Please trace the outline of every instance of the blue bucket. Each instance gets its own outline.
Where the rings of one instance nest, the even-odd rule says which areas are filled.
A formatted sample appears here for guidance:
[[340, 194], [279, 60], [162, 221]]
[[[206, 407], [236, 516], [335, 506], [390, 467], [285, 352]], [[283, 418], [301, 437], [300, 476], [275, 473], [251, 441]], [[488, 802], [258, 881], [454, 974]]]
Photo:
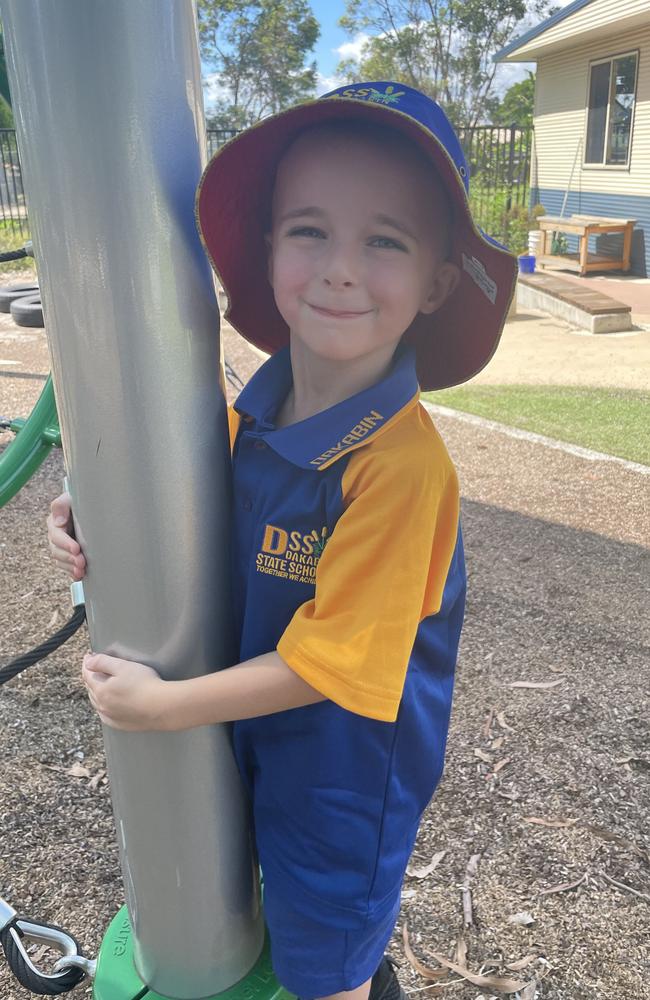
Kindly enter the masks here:
[[527, 255], [525, 254], [518, 257], [519, 271], [521, 273], [534, 273], [536, 257], [533, 255]]

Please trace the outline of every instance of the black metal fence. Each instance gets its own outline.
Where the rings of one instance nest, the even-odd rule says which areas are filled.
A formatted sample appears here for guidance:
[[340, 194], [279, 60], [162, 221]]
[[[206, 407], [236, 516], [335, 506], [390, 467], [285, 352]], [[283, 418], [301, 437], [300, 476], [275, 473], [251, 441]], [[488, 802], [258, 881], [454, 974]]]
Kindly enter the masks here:
[[[515, 206], [527, 207], [529, 198], [529, 187], [532, 129], [513, 125], [509, 127], [483, 126], [459, 130], [459, 137], [470, 167], [472, 208], [477, 222], [487, 233], [508, 243], [510, 220]], [[28, 223], [14, 129], [0, 129], [0, 230], [27, 237]], [[222, 145], [238, 133], [233, 128], [207, 131], [208, 152], [210, 156]]]
[[16, 142], [15, 131], [11, 129], [0, 129], [0, 225], [2, 229], [27, 237], [28, 233], [27, 216], [22, 181], [21, 171]]

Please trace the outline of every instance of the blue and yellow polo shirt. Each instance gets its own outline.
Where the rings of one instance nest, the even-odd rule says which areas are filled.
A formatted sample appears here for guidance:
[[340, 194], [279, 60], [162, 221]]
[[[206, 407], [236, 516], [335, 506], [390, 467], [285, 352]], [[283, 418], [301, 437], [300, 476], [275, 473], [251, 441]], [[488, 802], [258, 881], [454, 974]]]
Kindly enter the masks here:
[[288, 348], [271, 357], [250, 380], [231, 412], [234, 493], [233, 562], [235, 607], [242, 660], [276, 649], [292, 669], [327, 697], [319, 703], [234, 723], [233, 744], [239, 770], [251, 797], [255, 838], [265, 883], [265, 913], [279, 975], [285, 941], [292, 969], [300, 946], [313, 961], [315, 941], [331, 941], [322, 928], [340, 930], [366, 954], [370, 932], [390, 934], [399, 907], [400, 887], [422, 814], [442, 774], [465, 592], [457, 476], [444, 446], [420, 400], [413, 352], [409, 347], [398, 354], [388, 375], [381, 382], [306, 420], [277, 430], [273, 420], [292, 383]]
[[[434, 656], [426, 637], [440, 631], [434, 617], [441, 613], [446, 588], [459, 596], [465, 587], [462, 560], [453, 561], [459, 534], [459, 492], [455, 470], [441, 439], [420, 401], [413, 351], [403, 349], [388, 376], [379, 383], [302, 422], [276, 430], [273, 420], [293, 380], [287, 347], [269, 359], [241, 393], [230, 415], [234, 468], [235, 518], [235, 592], [242, 661], [274, 648], [301, 677], [343, 709], [383, 721], [395, 721], [411, 656]], [[448, 642], [454, 657], [459, 636], [449, 633]]]

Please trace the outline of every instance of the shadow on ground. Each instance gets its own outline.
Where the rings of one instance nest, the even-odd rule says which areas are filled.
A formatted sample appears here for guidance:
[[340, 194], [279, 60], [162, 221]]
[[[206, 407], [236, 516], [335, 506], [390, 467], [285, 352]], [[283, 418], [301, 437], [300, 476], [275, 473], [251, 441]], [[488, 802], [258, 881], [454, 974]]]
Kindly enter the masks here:
[[[434, 966], [433, 952], [449, 957], [463, 924], [460, 887], [471, 855], [481, 855], [472, 883], [473, 925], [466, 930], [469, 968], [515, 975], [505, 965], [531, 955], [522, 977], [544, 974], [537, 997], [552, 1000], [640, 1000], [650, 997], [650, 920], [647, 901], [607, 880], [650, 894], [649, 831], [650, 827], [647, 591], [648, 555], [645, 549], [469, 500], [463, 514], [470, 586], [445, 777], [424, 818], [416, 850], [417, 861], [427, 863], [435, 852], [447, 852], [436, 868], [423, 879], [407, 879], [402, 912], [391, 950], [402, 963], [399, 976], [408, 992], [428, 985], [405, 960], [400, 931], [408, 922], [413, 950], [422, 961]], [[68, 928], [94, 956], [104, 928], [123, 900], [100, 730], [80, 683], [78, 666], [88, 644], [85, 629], [61, 650], [0, 690], [0, 802], [0, 893], [22, 912]], [[63, 470], [60, 454], [53, 454], [21, 493], [2, 512], [0, 663], [37, 643], [71, 615], [67, 584], [50, 566], [43, 525], [50, 499], [59, 491]], [[28, 999], [0, 960], [0, 996], [5, 1000]], [[453, 1000], [475, 1000], [478, 987], [460, 983], [444, 991]], [[519, 680], [562, 683], [547, 689], [516, 689], [507, 685]], [[507, 918], [525, 910], [534, 920], [528, 928], [510, 923]], [[556, 828], [528, 822], [532, 818], [567, 824]]]

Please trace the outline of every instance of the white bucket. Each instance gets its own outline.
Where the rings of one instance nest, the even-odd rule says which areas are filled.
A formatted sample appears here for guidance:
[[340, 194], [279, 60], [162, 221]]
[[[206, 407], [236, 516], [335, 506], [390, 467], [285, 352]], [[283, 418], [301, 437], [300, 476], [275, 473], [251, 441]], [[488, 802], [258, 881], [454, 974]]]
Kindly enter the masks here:
[[541, 230], [531, 230], [528, 234], [528, 250], [530, 255], [537, 255], [541, 240]]

